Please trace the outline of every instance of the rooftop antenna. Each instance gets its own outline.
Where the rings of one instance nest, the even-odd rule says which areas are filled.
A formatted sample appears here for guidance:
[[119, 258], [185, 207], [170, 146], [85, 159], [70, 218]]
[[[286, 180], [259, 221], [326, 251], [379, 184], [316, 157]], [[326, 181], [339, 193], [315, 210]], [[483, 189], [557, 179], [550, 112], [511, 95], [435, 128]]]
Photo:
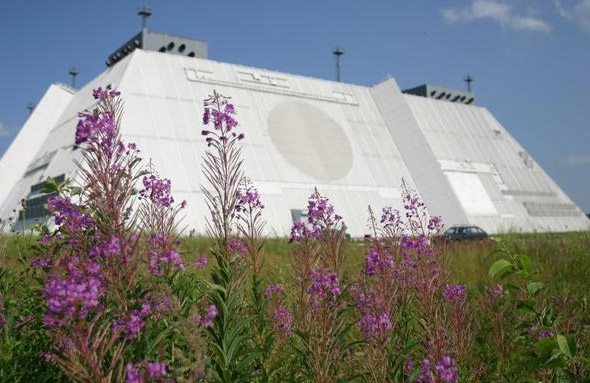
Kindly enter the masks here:
[[29, 114], [33, 114], [31, 113], [33, 112], [35, 108], [35, 104], [34, 104], [31, 102], [29, 102], [26, 107], [27, 107], [28, 111], [29, 109]]
[[142, 30], [147, 28], [147, 18], [152, 15], [152, 10], [148, 7], [144, 5], [140, 10], [138, 13], [138, 15], [140, 15], [142, 19]]
[[467, 89], [470, 94], [471, 92], [471, 82], [475, 81], [474, 80], [474, 78], [469, 74], [467, 74], [464, 78], [463, 80], [467, 83]]
[[75, 81], [76, 77], [79, 73], [76, 68], [77, 67], [71, 67], [68, 73], [72, 78], [71, 83], [71, 87], [74, 89], [76, 89], [76, 83]]
[[340, 57], [344, 54], [344, 50], [340, 47], [336, 47], [333, 51], [332, 53], [335, 55], [336, 59], [336, 73], [337, 81], [341, 83], [341, 74]]

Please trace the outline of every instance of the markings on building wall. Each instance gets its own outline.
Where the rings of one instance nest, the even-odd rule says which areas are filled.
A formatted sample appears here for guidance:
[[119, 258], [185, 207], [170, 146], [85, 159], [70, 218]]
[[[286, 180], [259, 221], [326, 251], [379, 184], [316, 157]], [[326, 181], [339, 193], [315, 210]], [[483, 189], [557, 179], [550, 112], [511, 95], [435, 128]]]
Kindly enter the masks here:
[[189, 81], [195, 81], [213, 79], [214, 74], [212, 71], [200, 69], [190, 68], [184, 68], [186, 76]]
[[252, 83], [274, 87], [289, 89], [290, 85], [288, 79], [274, 75], [257, 72], [236, 71], [239, 81], [247, 83]]
[[237, 81], [231, 81], [218, 79], [212, 71], [191, 67], [184, 67], [185, 76], [188, 81], [195, 82], [226, 86], [236, 88], [247, 89], [261, 92], [291, 96], [294, 97], [358, 106], [359, 104], [352, 90], [344, 92], [340, 91], [333, 91], [329, 96], [325, 95], [300, 92], [292, 90], [288, 79], [278, 76], [261, 72], [256, 72], [236, 71], [238, 77]]
[[277, 150], [287, 162], [302, 173], [316, 179], [328, 181], [343, 178], [348, 174], [353, 165], [353, 155], [351, 145], [345, 133], [338, 123], [322, 110], [308, 103], [291, 101], [278, 104], [269, 112], [267, 122], [270, 138]]
[[523, 204], [530, 216], [545, 216], [549, 217], [562, 216], [562, 217], [569, 216], [581, 216], [575, 205], [567, 203], [550, 203], [528, 202], [524, 201]]

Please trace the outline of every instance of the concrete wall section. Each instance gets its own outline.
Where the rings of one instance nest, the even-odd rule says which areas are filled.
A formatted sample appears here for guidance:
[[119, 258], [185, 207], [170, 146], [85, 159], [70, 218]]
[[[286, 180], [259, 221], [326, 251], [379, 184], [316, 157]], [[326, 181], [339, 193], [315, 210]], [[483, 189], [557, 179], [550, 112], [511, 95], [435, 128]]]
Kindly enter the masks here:
[[[49, 87], [16, 137], [2, 157], [0, 161], [0, 217], [5, 220], [10, 216], [13, 210], [17, 208], [22, 198], [26, 197], [29, 185], [23, 185], [24, 180], [29, 179], [27, 172], [31, 171], [30, 165], [34, 163], [35, 156], [46, 141], [52, 129], [62, 114], [68, 104], [74, 96], [74, 91], [66, 86], [55, 84]], [[40, 160], [36, 166], [37, 168], [46, 167], [50, 159], [46, 156], [46, 161]]]
[[392, 78], [370, 89], [370, 90], [390, 133], [396, 143], [399, 150], [420, 194], [432, 215], [442, 216], [446, 226], [469, 223], [467, 217], [457, 197], [453, 191], [449, 182], [441, 170], [439, 162], [433, 153], [416, 120], [397, 84]]

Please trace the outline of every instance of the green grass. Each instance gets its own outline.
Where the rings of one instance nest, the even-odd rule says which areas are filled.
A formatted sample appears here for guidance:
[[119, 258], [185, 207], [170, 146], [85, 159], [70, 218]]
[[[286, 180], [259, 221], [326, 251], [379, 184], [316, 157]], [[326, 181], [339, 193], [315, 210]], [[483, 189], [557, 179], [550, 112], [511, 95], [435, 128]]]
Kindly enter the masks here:
[[[590, 289], [590, 232], [577, 232], [579, 233], [519, 234], [502, 235], [501, 239], [514, 249], [515, 253], [526, 254], [532, 259], [534, 266], [533, 278], [546, 284], [547, 292], [553, 295], [586, 295]], [[438, 252], [445, 255], [441, 258], [450, 272], [452, 282], [465, 284], [471, 290], [480, 288], [491, 283], [487, 273], [490, 265], [498, 258], [491, 253], [495, 246], [493, 240], [472, 242], [448, 243]], [[38, 239], [30, 234], [0, 235], [0, 266], [14, 271], [20, 270], [25, 262], [30, 262], [33, 256], [30, 249]], [[282, 238], [271, 238], [266, 240], [264, 274], [269, 282], [287, 281], [291, 260], [289, 240]], [[182, 238], [181, 252], [187, 265], [202, 256], [207, 256], [211, 261], [209, 252], [210, 240], [204, 237], [187, 236]], [[347, 247], [349, 262], [344, 274], [351, 279], [363, 269], [364, 257], [367, 247], [367, 243], [351, 241]]]
[[[579, 233], [539, 234], [517, 234], [504, 235], [499, 237], [518, 253], [530, 255], [534, 268], [533, 279], [545, 282], [547, 293], [554, 295], [586, 295], [590, 289], [590, 232], [577, 232]], [[486, 241], [446, 243], [439, 252], [443, 254], [443, 262], [450, 273], [452, 282], [465, 284], [470, 290], [479, 289], [492, 283], [488, 275], [489, 266], [499, 257], [491, 252], [496, 245], [493, 240]], [[264, 273], [270, 282], [288, 280], [291, 258], [289, 252], [290, 246], [287, 239], [274, 238], [266, 240]], [[352, 278], [361, 271], [364, 265], [364, 256], [368, 245], [363, 242], [350, 242], [347, 248], [349, 261], [345, 273], [347, 277]], [[208, 255], [209, 239], [201, 237], [183, 237], [182, 242], [183, 255], [188, 264], [199, 256]]]

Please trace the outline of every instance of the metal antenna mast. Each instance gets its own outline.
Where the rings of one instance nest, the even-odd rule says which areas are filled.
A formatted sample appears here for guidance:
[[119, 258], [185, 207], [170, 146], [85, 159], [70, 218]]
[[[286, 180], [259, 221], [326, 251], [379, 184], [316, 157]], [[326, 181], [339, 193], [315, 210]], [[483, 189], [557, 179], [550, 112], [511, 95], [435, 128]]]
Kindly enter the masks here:
[[72, 78], [71, 83], [71, 87], [74, 89], [76, 89], [76, 77], [79, 73], [76, 68], [77, 67], [71, 67], [68, 73]]
[[337, 81], [341, 83], [341, 72], [340, 57], [344, 54], [344, 50], [340, 47], [336, 47], [332, 53], [335, 55], [336, 59], [336, 73]]
[[35, 104], [34, 104], [31, 102], [26, 105], [28, 106], [26, 106], [29, 111], [29, 114], [33, 114], [31, 113], [33, 112], [35, 108]]
[[474, 78], [469, 74], [467, 74], [464, 78], [463, 80], [467, 83], [467, 89], [470, 94], [471, 92], [471, 82], [475, 81], [474, 80]]
[[142, 30], [147, 28], [147, 18], [152, 15], [152, 10], [148, 7], [144, 5], [140, 10], [138, 13], [138, 15], [140, 15], [142, 19]]

